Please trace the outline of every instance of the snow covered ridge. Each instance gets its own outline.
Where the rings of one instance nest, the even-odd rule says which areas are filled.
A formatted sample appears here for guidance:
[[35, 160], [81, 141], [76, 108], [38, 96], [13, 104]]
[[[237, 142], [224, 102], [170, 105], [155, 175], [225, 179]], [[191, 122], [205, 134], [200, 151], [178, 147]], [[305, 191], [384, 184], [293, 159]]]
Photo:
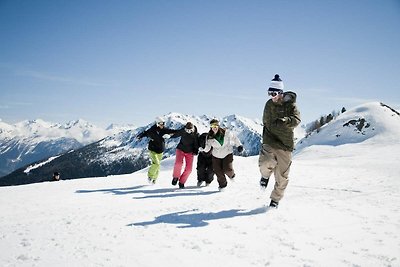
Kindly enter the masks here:
[[23, 171], [25, 172], [23, 173], [29, 174], [30, 171], [37, 168], [42, 166], [52, 161], [58, 157], [60, 156], [53, 156], [55, 157], [51, 157], [47, 160], [43, 162], [37, 164], [31, 165]]
[[299, 141], [296, 147], [296, 153], [307, 147], [314, 145], [326, 145], [335, 146], [353, 143], [360, 143], [368, 140], [372, 142], [376, 141], [378, 142], [383, 139], [398, 143], [400, 134], [400, 113], [383, 103], [375, 102], [371, 102], [353, 108], [338, 116], [336, 119], [325, 125], [318, 131], [314, 131], [310, 136], [306, 137]]
[[129, 128], [134, 130], [134, 126], [121, 126], [113, 125], [105, 129], [93, 125], [83, 119], [74, 120], [64, 124], [48, 122], [40, 119], [23, 121], [12, 125], [4, 122], [0, 120], [0, 177], [5, 175], [17, 169], [33, 162], [64, 153], [73, 149], [77, 149], [91, 143], [99, 140], [107, 136]]
[[85, 145], [101, 139], [107, 136], [128, 128], [133, 129], [134, 125], [124, 126], [111, 125], [106, 129], [100, 128], [82, 119], [74, 120], [64, 124], [48, 122], [41, 119], [34, 120], [27, 120], [11, 125], [0, 120], [0, 140], [4, 140], [16, 138], [22, 139], [27, 138], [36, 138], [44, 140], [56, 139], [61, 137], [68, 138], [72, 138]]

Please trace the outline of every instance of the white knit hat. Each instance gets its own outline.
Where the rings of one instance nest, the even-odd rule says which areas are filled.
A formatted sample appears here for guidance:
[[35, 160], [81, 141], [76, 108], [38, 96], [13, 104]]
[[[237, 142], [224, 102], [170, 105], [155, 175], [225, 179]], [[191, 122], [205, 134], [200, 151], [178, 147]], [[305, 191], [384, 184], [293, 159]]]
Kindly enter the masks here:
[[277, 73], [271, 81], [270, 86], [268, 90], [270, 92], [283, 92], [284, 86], [283, 82], [280, 78], [278, 74]]
[[164, 123], [164, 120], [160, 117], [156, 117], [155, 120], [156, 124], [160, 123]]

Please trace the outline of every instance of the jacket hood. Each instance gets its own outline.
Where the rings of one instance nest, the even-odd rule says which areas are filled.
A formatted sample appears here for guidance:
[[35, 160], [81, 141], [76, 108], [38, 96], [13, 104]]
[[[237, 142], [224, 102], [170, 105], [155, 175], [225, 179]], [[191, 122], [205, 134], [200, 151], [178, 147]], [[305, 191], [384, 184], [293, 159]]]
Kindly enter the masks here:
[[296, 99], [297, 97], [296, 93], [291, 91], [286, 91], [288, 92], [284, 92], [283, 101], [284, 102], [289, 102], [296, 103]]

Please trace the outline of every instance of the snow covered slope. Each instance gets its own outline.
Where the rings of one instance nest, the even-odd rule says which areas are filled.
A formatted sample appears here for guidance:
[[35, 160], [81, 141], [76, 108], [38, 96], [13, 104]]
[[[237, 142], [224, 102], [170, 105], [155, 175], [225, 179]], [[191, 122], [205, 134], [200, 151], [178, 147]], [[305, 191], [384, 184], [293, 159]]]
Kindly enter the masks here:
[[366, 140], [372, 140], [376, 142], [387, 141], [397, 142], [400, 138], [400, 115], [397, 111], [382, 103], [377, 102], [373, 102], [358, 106], [341, 114], [334, 120], [322, 127], [319, 132], [314, 131], [313, 134], [299, 141], [296, 147], [296, 151], [300, 151], [305, 148], [314, 145], [331, 145], [335, 146], [352, 143], [360, 143]]
[[195, 172], [189, 178], [186, 189], [180, 190], [170, 186], [174, 157], [163, 160], [158, 183], [153, 186], [147, 185], [147, 169], [130, 174], [103, 178], [80, 179], [0, 188], [0, 266], [172, 266], [216, 267], [229, 265], [233, 267], [256, 266], [400, 266], [400, 177], [400, 142], [384, 138], [380, 140], [345, 144], [339, 146], [325, 145], [313, 145], [295, 156], [293, 161], [288, 188], [278, 210], [265, 209], [273, 184], [273, 179], [265, 193], [259, 190], [258, 157], [234, 157], [234, 168], [237, 174], [234, 182], [229, 182], [226, 192], [218, 192], [216, 180], [208, 187], [197, 188]]

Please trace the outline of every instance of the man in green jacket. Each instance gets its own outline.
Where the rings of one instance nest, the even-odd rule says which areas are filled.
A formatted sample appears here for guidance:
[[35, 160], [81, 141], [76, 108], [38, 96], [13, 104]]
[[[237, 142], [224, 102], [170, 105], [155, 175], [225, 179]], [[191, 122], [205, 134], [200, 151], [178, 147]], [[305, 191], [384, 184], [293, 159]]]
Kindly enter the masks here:
[[292, 152], [294, 148], [294, 129], [300, 122], [300, 114], [296, 105], [296, 94], [293, 92], [283, 92], [284, 84], [277, 73], [269, 86], [268, 94], [271, 98], [266, 102], [263, 115], [263, 143], [259, 157], [259, 166], [262, 177], [260, 181], [261, 188], [266, 189], [270, 176], [274, 173], [275, 181], [275, 185], [270, 197], [271, 198], [270, 207], [277, 208], [280, 200], [282, 199], [289, 180], [289, 172], [292, 160]]

